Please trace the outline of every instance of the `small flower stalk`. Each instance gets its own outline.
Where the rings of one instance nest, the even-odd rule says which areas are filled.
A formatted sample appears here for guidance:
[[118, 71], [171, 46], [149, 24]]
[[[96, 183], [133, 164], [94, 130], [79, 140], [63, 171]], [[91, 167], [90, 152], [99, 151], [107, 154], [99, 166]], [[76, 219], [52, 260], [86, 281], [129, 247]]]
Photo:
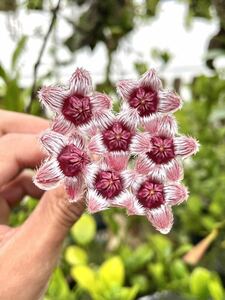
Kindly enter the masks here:
[[89, 213], [95, 213], [113, 207], [125, 208], [128, 215], [140, 215], [145, 216], [155, 229], [166, 235], [171, 230], [173, 223], [172, 207], [178, 205], [187, 200], [188, 196], [188, 189], [180, 183], [183, 178], [183, 160], [198, 152], [199, 144], [194, 138], [179, 134], [176, 120], [173, 113], [182, 107], [182, 102], [179, 96], [172, 91], [164, 90], [161, 81], [156, 74], [155, 70], [150, 70], [141, 76], [140, 80], [122, 80], [117, 83], [117, 91], [122, 100], [121, 111], [116, 115], [112, 110], [112, 102], [109, 96], [94, 91], [90, 74], [82, 68], [77, 68], [69, 81], [68, 87], [52, 86], [42, 88], [39, 92], [40, 102], [54, 113], [51, 128], [43, 133], [39, 139], [48, 156], [34, 176], [34, 183], [43, 190], [49, 190], [63, 183], [70, 201], [85, 200]]

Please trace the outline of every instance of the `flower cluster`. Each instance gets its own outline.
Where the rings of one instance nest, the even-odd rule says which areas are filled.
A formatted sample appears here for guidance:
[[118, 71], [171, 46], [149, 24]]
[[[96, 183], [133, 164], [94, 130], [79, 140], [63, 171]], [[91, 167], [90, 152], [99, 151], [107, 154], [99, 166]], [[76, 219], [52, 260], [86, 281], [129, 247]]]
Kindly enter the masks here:
[[181, 182], [183, 175], [183, 166], [182, 161], [198, 151], [198, 142], [193, 138], [178, 134], [176, 119], [172, 114], [180, 108], [182, 104], [179, 96], [172, 91], [163, 90], [161, 82], [154, 70], [150, 70], [141, 76], [140, 80], [122, 80], [117, 83], [117, 90], [122, 100], [121, 112], [114, 114], [111, 108], [112, 101], [109, 96], [94, 91], [90, 75], [86, 70], [78, 68], [71, 77], [68, 88], [57, 86], [43, 87], [39, 93], [39, 98], [42, 104], [54, 112], [54, 117], [50, 128], [40, 136], [40, 141], [48, 154], [47, 158], [38, 170], [34, 178], [35, 184], [42, 189], [47, 190], [54, 188], [60, 184], [64, 183], [70, 201], [76, 201], [82, 197], [86, 199], [87, 209], [91, 214], [112, 207], [124, 207], [129, 215], [145, 215], [155, 228], [163, 233], [168, 233], [172, 227], [173, 221], [172, 206], [179, 204], [186, 200], [188, 196], [187, 188]]

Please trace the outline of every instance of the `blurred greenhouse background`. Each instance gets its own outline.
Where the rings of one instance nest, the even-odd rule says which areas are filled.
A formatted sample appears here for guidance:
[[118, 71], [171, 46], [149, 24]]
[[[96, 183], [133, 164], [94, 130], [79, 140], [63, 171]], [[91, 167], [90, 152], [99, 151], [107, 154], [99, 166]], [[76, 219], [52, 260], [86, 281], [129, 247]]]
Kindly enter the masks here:
[[[48, 113], [41, 108], [35, 94], [42, 84], [65, 82], [77, 66], [84, 67], [90, 71], [98, 90], [110, 93], [115, 102], [114, 107], [116, 111], [120, 104], [114, 89], [115, 80], [136, 77], [152, 66], [156, 68], [166, 87], [172, 87], [181, 94], [184, 101], [183, 109], [176, 114], [182, 132], [197, 137], [201, 144], [200, 153], [185, 163], [185, 182], [190, 190], [190, 197], [186, 203], [174, 209], [175, 223], [171, 233], [165, 236], [156, 232], [143, 217], [126, 217], [124, 210], [112, 209], [93, 216], [86, 214], [73, 226], [67, 239], [59, 265], [53, 275], [44, 300], [131, 300], [135, 299], [152, 300], [170, 299], [225, 300], [225, 101], [225, 0], [49, 0], [0, 0], [0, 108], [33, 114], [46, 117]], [[16, 226], [24, 221], [37, 204], [36, 200], [28, 198], [13, 211], [10, 224]]]

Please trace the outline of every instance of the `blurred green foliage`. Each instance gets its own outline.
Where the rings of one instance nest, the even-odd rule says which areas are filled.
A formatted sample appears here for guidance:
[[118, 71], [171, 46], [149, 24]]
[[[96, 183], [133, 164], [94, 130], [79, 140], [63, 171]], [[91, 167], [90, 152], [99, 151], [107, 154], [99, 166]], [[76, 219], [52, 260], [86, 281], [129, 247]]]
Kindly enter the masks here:
[[[143, 217], [126, 217], [123, 211], [114, 209], [92, 216], [86, 214], [73, 226], [65, 243], [64, 251], [60, 262], [51, 279], [44, 300], [131, 300], [146, 295], [155, 295], [148, 299], [173, 299], [225, 300], [225, 170], [225, 70], [217, 70], [212, 62], [225, 52], [224, 0], [185, 0], [189, 7], [188, 22], [197, 17], [211, 19], [212, 10], [218, 14], [220, 26], [219, 33], [209, 42], [209, 50], [206, 54], [207, 63], [213, 71], [210, 76], [200, 75], [193, 79], [189, 85], [185, 87], [191, 95], [191, 101], [184, 101], [183, 109], [176, 114], [181, 132], [198, 137], [202, 148], [196, 157], [187, 161], [185, 165], [185, 182], [191, 191], [187, 203], [175, 208], [175, 222], [173, 230], [167, 237], [155, 232]], [[75, 4], [88, 7], [77, 20], [66, 20], [73, 25], [74, 32], [65, 44], [72, 52], [84, 46], [95, 47], [98, 42], [104, 42], [110, 56], [117, 47], [121, 38], [135, 28], [135, 18], [154, 18], [159, 8], [159, 0], [144, 0], [140, 8], [136, 1], [128, 0], [103, 1], [99, 0], [67, 0], [65, 5]], [[10, 69], [6, 70], [0, 63], [0, 107], [9, 110], [24, 111], [30, 96], [31, 89], [21, 85], [21, 66], [19, 62], [21, 54], [26, 51], [28, 37], [22, 36], [15, 47], [12, 57]], [[22, 223], [36, 206], [36, 199], [27, 199], [16, 208], [11, 216], [11, 225], [16, 226]], [[173, 54], [161, 49], [153, 49], [152, 58], [160, 62], [162, 67], [166, 67]], [[30, 0], [25, 3], [26, 9], [45, 10], [46, 0]], [[112, 84], [109, 79], [110, 65], [109, 59], [105, 80], [97, 86], [99, 90], [112, 92]], [[12, 11], [16, 9], [16, 1], [0, 1], [0, 11]], [[143, 73], [149, 66], [143, 61], [138, 61], [134, 67], [138, 73]], [[32, 107], [32, 114], [45, 115], [36, 100]], [[120, 103], [115, 100], [114, 109], [118, 111]], [[38, 87], [44, 79], [38, 78]], [[51, 75], [51, 70], [45, 76]], [[181, 88], [185, 88], [181, 81]]]

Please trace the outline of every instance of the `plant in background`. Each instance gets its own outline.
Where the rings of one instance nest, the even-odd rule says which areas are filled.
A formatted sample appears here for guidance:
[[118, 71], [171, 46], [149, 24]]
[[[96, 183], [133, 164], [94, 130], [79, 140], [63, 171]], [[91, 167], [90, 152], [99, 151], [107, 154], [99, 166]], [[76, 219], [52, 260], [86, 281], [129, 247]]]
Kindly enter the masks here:
[[[182, 202], [187, 199], [188, 192], [179, 182], [182, 178], [183, 172], [180, 159], [190, 156], [198, 151], [198, 143], [194, 138], [178, 135], [176, 121], [170, 114], [181, 107], [181, 100], [174, 92], [163, 90], [161, 82], [154, 70], [150, 70], [143, 74], [138, 81], [126, 80], [120, 81], [117, 85], [118, 92], [124, 100], [121, 110], [115, 117], [110, 109], [110, 100], [108, 96], [93, 92], [90, 75], [86, 70], [78, 68], [71, 77], [68, 89], [59, 87], [43, 87], [39, 93], [40, 101], [56, 114], [49, 132], [41, 136], [42, 143], [49, 153], [49, 157], [39, 169], [34, 179], [35, 184], [45, 190], [55, 187], [63, 179], [70, 199], [77, 202], [84, 190], [83, 186], [87, 187], [87, 205], [89, 212], [93, 213], [112, 207], [122, 207], [127, 209], [128, 214], [145, 215], [158, 231], [168, 233], [172, 227], [173, 221], [171, 206]], [[135, 159], [134, 168], [130, 167], [129, 161]], [[65, 133], [65, 137], [57, 132]], [[137, 155], [134, 159], [133, 155]]]

